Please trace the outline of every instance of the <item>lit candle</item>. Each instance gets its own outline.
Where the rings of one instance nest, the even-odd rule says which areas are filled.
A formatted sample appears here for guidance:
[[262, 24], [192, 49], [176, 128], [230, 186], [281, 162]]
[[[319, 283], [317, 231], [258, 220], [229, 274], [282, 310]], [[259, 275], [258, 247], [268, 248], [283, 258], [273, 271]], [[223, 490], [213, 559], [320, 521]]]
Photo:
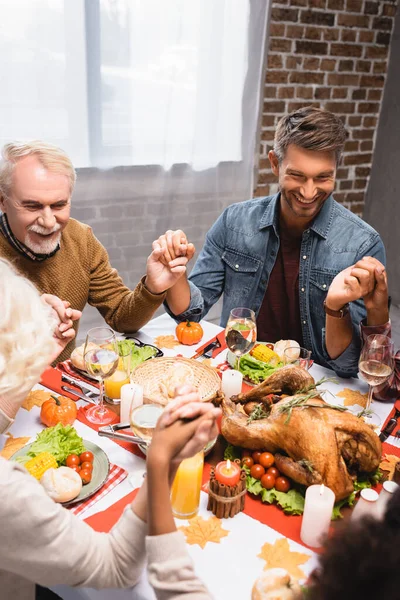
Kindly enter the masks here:
[[229, 460], [223, 461], [217, 464], [215, 468], [215, 479], [219, 482], [224, 484], [228, 486], [232, 486], [236, 485], [239, 481], [241, 473], [241, 470], [238, 464]]
[[120, 423], [129, 423], [130, 419], [130, 415], [133, 409], [139, 405], [143, 404], [143, 387], [139, 385], [135, 384], [124, 384], [121, 389], [120, 417]]
[[309, 546], [316, 548], [322, 546], [322, 538], [328, 533], [334, 504], [335, 500], [335, 496], [332, 490], [323, 485], [313, 485], [307, 488], [305, 498], [305, 503], [300, 535], [302, 542]]
[[234, 395], [241, 393], [242, 387], [243, 376], [241, 372], [236, 370], [227, 370], [222, 373], [222, 391], [227, 399], [229, 399]]

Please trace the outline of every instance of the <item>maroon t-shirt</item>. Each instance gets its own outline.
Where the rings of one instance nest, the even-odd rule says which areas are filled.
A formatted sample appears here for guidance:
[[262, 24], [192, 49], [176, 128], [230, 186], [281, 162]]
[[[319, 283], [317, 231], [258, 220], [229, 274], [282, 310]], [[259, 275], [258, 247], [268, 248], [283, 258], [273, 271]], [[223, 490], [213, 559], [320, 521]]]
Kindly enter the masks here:
[[258, 341], [275, 342], [281, 339], [292, 339], [303, 345], [300, 316], [299, 297], [299, 264], [301, 244], [301, 237], [292, 237], [281, 226], [280, 237], [280, 246], [275, 263], [270, 276], [268, 285], [257, 319], [257, 337]]

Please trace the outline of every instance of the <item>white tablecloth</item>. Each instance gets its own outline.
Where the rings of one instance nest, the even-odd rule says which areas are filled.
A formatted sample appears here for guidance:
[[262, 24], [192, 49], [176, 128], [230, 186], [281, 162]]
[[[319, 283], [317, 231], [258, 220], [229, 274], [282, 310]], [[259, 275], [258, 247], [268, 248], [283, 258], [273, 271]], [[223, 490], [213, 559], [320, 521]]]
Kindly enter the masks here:
[[[204, 549], [191, 545], [187, 548], [195, 562], [197, 573], [203, 578], [215, 600], [245, 600], [250, 598], [251, 590], [254, 580], [259, 576], [266, 562], [257, 556], [266, 542], [273, 543], [282, 536], [278, 532], [248, 516], [241, 513], [233, 519], [223, 519], [223, 528], [229, 530], [229, 535], [221, 540], [220, 544], [208, 543]], [[80, 435], [85, 439], [93, 441], [105, 450], [111, 462], [125, 468], [129, 473], [129, 477], [82, 515], [84, 518], [106, 509], [125, 496], [135, 488], [140, 486], [145, 468], [145, 462], [107, 438], [99, 437], [95, 431], [76, 420], [75, 426]], [[134, 589], [124, 590], [112, 590], [74, 589], [63, 586], [52, 588], [65, 600], [153, 600], [155, 596], [146, 579], [144, 574], [141, 581]], [[35, 407], [29, 412], [22, 409], [11, 429], [12, 436], [35, 436], [43, 427], [39, 420], [39, 408]], [[176, 323], [165, 314], [149, 322], [137, 336], [143, 341], [153, 343], [156, 336], [174, 334]], [[334, 393], [345, 387], [364, 392], [368, 390], [365, 383], [357, 379], [349, 379], [326, 383], [324, 387], [332, 392], [332, 397], [326, 397], [327, 401], [343, 404], [343, 399], [336, 397]], [[316, 565], [316, 558], [312, 551], [289, 539], [290, 550], [309, 554], [310, 558], [301, 568], [307, 576]], [[207, 322], [203, 321], [204, 336], [200, 346], [217, 334], [222, 328]], [[175, 355], [179, 353], [188, 357], [193, 355], [198, 346], [180, 346], [173, 350], [163, 349], [165, 355]], [[393, 406], [389, 404], [374, 403], [374, 410], [380, 417], [383, 423]], [[310, 371], [316, 381], [324, 377], [332, 377], [332, 372], [317, 365], [313, 365]], [[206, 511], [207, 497], [202, 491], [201, 504], [199, 514], [206, 519], [211, 515]], [[223, 362], [225, 354], [221, 353], [215, 360], [215, 365]], [[177, 526], [187, 525], [187, 522], [177, 520]], [[0, 437], [0, 448], [3, 443]]]

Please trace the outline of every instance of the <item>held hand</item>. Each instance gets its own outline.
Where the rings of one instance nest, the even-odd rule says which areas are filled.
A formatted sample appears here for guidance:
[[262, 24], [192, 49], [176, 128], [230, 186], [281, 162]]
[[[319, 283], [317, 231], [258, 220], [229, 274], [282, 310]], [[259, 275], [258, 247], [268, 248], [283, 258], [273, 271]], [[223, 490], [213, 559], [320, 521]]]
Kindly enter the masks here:
[[369, 270], [374, 278], [374, 286], [372, 291], [363, 296], [364, 301], [367, 311], [384, 312], [388, 315], [388, 291], [387, 276], [385, 268], [383, 264], [375, 258], [371, 257], [364, 257], [360, 263], [362, 263], [362, 268]]
[[41, 297], [43, 301], [51, 307], [56, 323], [54, 331], [54, 335], [56, 346], [54, 354], [51, 358], [52, 363], [64, 349], [68, 343], [75, 338], [76, 333], [73, 327], [73, 322], [79, 320], [82, 314], [79, 310], [72, 309], [69, 302], [60, 300], [56, 295], [44, 294]]
[[147, 261], [147, 266], [145, 284], [151, 293], [158, 294], [168, 290], [186, 273], [186, 266], [189, 260], [186, 256], [182, 256], [174, 260], [167, 263], [165, 259], [165, 249], [159, 246], [158, 242], [153, 242], [153, 250]]
[[165, 234], [161, 235], [153, 244], [153, 250], [156, 244], [164, 250], [163, 261], [166, 265], [178, 258], [179, 258], [185, 255], [189, 262], [193, 257], [195, 252], [195, 246], [187, 240], [185, 233], [181, 230], [171, 231], [173, 230], [168, 230]]
[[215, 419], [222, 413], [210, 403], [201, 402], [198, 392], [192, 386], [183, 386], [178, 392], [176, 399], [169, 404], [157, 424], [149, 450], [150, 456], [160, 453], [170, 463], [176, 464], [200, 451], [212, 440], [217, 436], [218, 432]]

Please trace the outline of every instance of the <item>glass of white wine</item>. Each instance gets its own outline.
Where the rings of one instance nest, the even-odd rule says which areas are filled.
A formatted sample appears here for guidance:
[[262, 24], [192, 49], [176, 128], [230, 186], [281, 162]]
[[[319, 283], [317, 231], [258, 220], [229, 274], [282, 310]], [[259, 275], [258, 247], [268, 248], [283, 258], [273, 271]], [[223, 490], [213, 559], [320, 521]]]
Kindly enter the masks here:
[[86, 369], [88, 373], [99, 381], [99, 404], [88, 409], [85, 414], [86, 418], [91, 422], [100, 425], [105, 425], [113, 422], [116, 418], [116, 414], [104, 406], [104, 380], [115, 372], [118, 367], [119, 359], [118, 347], [115, 334], [110, 328], [104, 327], [97, 327], [90, 330], [87, 334], [84, 351], [84, 357]]
[[236, 308], [232, 310], [231, 309], [225, 331], [225, 335], [227, 346], [237, 358], [236, 367], [238, 370], [240, 358], [251, 350], [256, 343], [257, 337], [256, 317], [253, 310], [246, 308]]
[[393, 372], [394, 366], [394, 348], [392, 340], [388, 336], [378, 334], [368, 336], [361, 351], [359, 362], [359, 376], [369, 384], [369, 390], [366, 409], [370, 410], [373, 397], [373, 388], [385, 382], [390, 377]]

